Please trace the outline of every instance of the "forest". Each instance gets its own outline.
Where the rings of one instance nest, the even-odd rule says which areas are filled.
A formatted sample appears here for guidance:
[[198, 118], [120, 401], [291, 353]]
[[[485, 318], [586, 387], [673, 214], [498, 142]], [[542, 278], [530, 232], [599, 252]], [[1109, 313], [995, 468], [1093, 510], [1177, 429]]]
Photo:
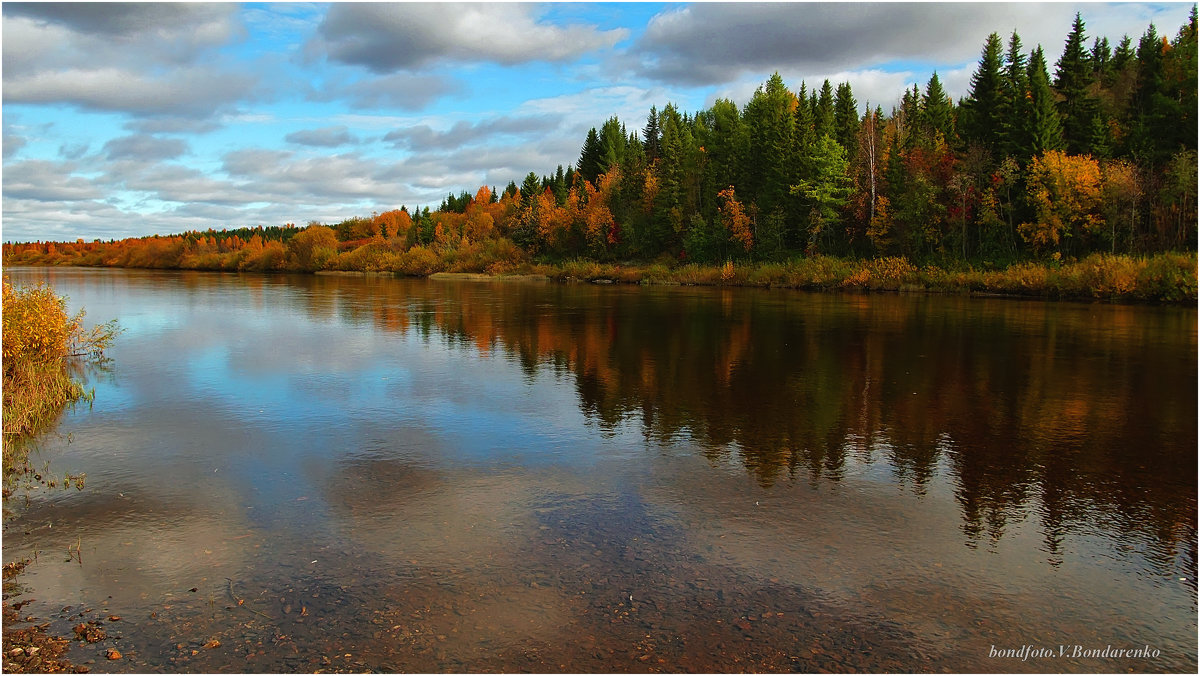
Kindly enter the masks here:
[[706, 110], [688, 113], [671, 104], [651, 108], [644, 124], [632, 129], [614, 116], [587, 133], [577, 162], [548, 175], [528, 174], [522, 183], [448, 195], [436, 209], [404, 207], [336, 223], [212, 230], [114, 241], [5, 243], [3, 260], [10, 264], [54, 264], [259, 271], [355, 270], [427, 275], [436, 272], [541, 272], [562, 278], [840, 288], [941, 288], [1055, 295], [1183, 300], [1196, 298], [1197, 194], [1197, 8], [1174, 36], [1160, 35], [1152, 24], [1136, 42], [1126, 35], [1117, 45], [1089, 37], [1078, 13], [1052, 70], [1041, 47], [1026, 52], [1018, 35], [987, 37], [965, 98], [953, 102], [935, 72], [888, 111], [857, 102], [849, 82], [790, 88], [776, 72], [743, 105], [721, 98]]

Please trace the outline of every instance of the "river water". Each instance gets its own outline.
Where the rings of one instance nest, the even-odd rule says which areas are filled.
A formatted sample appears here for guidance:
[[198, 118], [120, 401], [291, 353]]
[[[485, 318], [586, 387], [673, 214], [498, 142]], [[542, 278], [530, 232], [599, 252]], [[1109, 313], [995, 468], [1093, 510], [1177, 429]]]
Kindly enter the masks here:
[[1195, 308], [1121, 306], [932, 296], [815, 294], [747, 289], [640, 287], [81, 269], [7, 268], [14, 282], [49, 281], [94, 323], [116, 318], [123, 328], [106, 370], [86, 373], [96, 399], [69, 412], [32, 458], [45, 477], [86, 473], [84, 488], [21, 487], [5, 504], [3, 560], [34, 559], [5, 597], [66, 635], [81, 621], [105, 629], [105, 640], [73, 643], [71, 657], [99, 672], [484, 671], [648, 672], [809, 671], [1194, 672], [1197, 668], [1197, 314]]

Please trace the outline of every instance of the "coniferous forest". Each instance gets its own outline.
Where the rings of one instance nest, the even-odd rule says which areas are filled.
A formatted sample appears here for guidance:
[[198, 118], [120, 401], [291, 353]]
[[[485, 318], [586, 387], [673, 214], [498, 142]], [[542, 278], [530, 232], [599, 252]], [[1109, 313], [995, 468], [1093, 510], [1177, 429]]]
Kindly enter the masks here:
[[1170, 36], [1151, 26], [1137, 40], [1127, 36], [1117, 44], [1090, 38], [1078, 14], [1058, 56], [1024, 46], [1019, 35], [991, 34], [983, 45], [967, 96], [955, 102], [947, 95], [936, 72], [889, 108], [856, 99], [850, 83], [786, 83], [775, 73], [743, 104], [721, 98], [706, 110], [686, 112], [669, 103], [650, 109], [644, 123], [610, 118], [586, 134], [578, 160], [545, 176], [531, 171], [521, 183], [448, 195], [436, 209], [406, 207], [330, 224], [232, 229], [103, 242], [5, 244], [5, 262], [264, 271], [359, 270], [425, 275], [436, 271], [535, 272], [630, 281], [660, 276], [686, 282], [889, 288], [917, 285], [1068, 295], [1123, 296], [1173, 300], [1196, 298], [1197, 195], [1197, 15], [1194, 7], [1189, 21]]

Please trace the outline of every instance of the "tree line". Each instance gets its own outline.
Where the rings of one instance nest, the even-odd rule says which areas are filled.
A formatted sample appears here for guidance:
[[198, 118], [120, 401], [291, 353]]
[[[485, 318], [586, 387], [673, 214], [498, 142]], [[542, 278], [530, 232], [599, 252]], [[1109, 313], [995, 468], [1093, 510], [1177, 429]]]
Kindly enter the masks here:
[[802, 253], [861, 257], [897, 255], [916, 260], [953, 258], [1002, 262], [1041, 257], [1082, 256], [1093, 251], [1141, 253], [1192, 248], [1196, 246], [1196, 9], [1171, 41], [1150, 26], [1135, 46], [1127, 36], [1114, 49], [1105, 38], [1088, 45], [1084, 20], [1077, 15], [1052, 74], [1041, 46], [1026, 53], [1016, 32], [1005, 41], [995, 32], [986, 40], [966, 98], [953, 103], [934, 72], [922, 90], [915, 85], [889, 113], [868, 105], [861, 116], [850, 83], [790, 90], [776, 72], [742, 108], [725, 98], [690, 115], [671, 105], [652, 110], [640, 134], [630, 133], [615, 116], [588, 133], [577, 166], [541, 179], [531, 173], [519, 189], [521, 202], [510, 236], [529, 252], [620, 259], [670, 255], [703, 263], [734, 259], [775, 260]]

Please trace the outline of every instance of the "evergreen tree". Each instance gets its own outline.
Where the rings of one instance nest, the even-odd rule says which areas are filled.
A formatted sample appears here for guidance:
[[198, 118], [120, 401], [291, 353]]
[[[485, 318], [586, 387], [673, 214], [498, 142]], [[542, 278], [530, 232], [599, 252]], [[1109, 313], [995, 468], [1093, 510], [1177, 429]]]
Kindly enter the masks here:
[[796, 151], [798, 155], [804, 155], [814, 142], [816, 138], [815, 131], [814, 107], [810, 101], [807, 91], [806, 84], [802, 82], [800, 89], [797, 94], [798, 103], [795, 114]]
[[835, 136], [835, 121], [833, 89], [827, 78], [821, 88], [814, 111], [814, 136], [818, 139], [822, 136], [827, 134], [831, 136]]
[[[704, 191], [706, 198], [714, 199], [717, 193], [732, 186], [744, 185], [743, 175], [749, 143], [749, 138], [746, 126], [737, 105], [733, 101], [726, 99], [718, 99], [710, 110], [706, 134], [698, 141], [705, 148], [707, 181]], [[714, 202], [704, 215], [711, 217], [717, 206]]]
[[902, 98], [899, 109], [893, 112], [893, 117], [897, 130], [897, 143], [901, 149], [906, 150], [913, 148], [921, 135], [919, 131], [921, 120], [921, 95], [916, 83], [911, 90], [906, 90]]
[[[786, 88], [779, 74], [775, 72], [764, 85], [759, 87], [745, 109], [744, 116], [748, 131], [748, 140], [746, 181], [748, 185], [747, 195], [765, 215], [779, 210], [772, 221], [786, 230], [788, 221], [795, 219], [789, 208], [789, 187], [794, 184], [798, 162], [795, 151], [795, 108], [799, 104], [794, 94]], [[832, 94], [830, 90], [829, 111], [832, 125]], [[785, 239], [786, 233], [779, 233]]]
[[608, 119], [602, 126], [599, 136], [600, 160], [600, 173], [606, 173], [611, 167], [620, 165], [627, 149], [629, 140], [624, 125], [619, 122], [618, 118], [614, 116]]
[[1116, 50], [1114, 50], [1111, 62], [1111, 69], [1114, 73], [1118, 73], [1134, 62], [1135, 54], [1132, 45], [1132, 40], [1129, 35], [1124, 35]]
[[1059, 150], [1063, 148], [1062, 128], [1054, 94], [1050, 87], [1048, 72], [1043, 50], [1039, 45], [1031, 55], [1028, 70], [1028, 78], [1030, 87], [1028, 125], [1024, 133], [1028, 144], [1024, 152], [1020, 155], [1023, 160], [1039, 155], [1049, 150]]
[[1162, 152], [1162, 145], [1158, 136], [1164, 125], [1162, 71], [1162, 42], [1157, 33], [1155, 25], [1151, 24], [1141, 38], [1136, 51], [1136, 82], [1132, 96], [1131, 107], [1130, 151], [1140, 161], [1158, 165], [1165, 161], [1167, 154]]
[[1177, 37], [1173, 42], [1167, 69], [1168, 86], [1172, 88], [1176, 102], [1178, 117], [1174, 126], [1176, 148], [1190, 150], [1197, 150], [1197, 124], [1198, 90], [1197, 73], [1198, 35], [1197, 6], [1193, 4], [1188, 23], [1181, 28]]
[[1085, 28], [1081, 15], [1077, 13], [1071, 32], [1068, 36], [1063, 53], [1056, 66], [1054, 85], [1062, 99], [1057, 103], [1062, 117], [1063, 135], [1067, 151], [1072, 154], [1086, 154], [1091, 152], [1091, 141], [1094, 128], [1092, 118], [1096, 115], [1097, 103], [1089, 94], [1088, 88], [1092, 81], [1092, 69], [1088, 51], [1084, 44], [1086, 39]]
[[962, 121], [959, 130], [965, 142], [978, 144], [993, 151], [1002, 150], [1004, 136], [1003, 73], [1003, 49], [999, 35], [993, 32], [987, 39], [977, 68], [971, 79], [971, 91], [962, 106]]
[[808, 178], [791, 187], [791, 192], [802, 199], [809, 212], [806, 251], [811, 254], [827, 251], [842, 233], [840, 229], [840, 214], [850, 194], [852, 184], [849, 175], [849, 167], [844, 148], [827, 134], [817, 141], [809, 160], [811, 167]]
[[562, 207], [566, 202], [568, 193], [569, 185], [566, 180], [566, 177], [563, 166], [558, 164], [555, 176], [551, 184], [551, 188], [555, 196], [556, 205]]
[[859, 120], [857, 110], [857, 103], [852, 93], [851, 86], [847, 81], [838, 85], [835, 95], [834, 110], [834, 138], [845, 149], [847, 156], [853, 156], [856, 151], [856, 146]]
[[593, 126], [588, 133], [578, 163], [578, 171], [584, 179], [594, 184], [598, 176], [607, 168], [603, 166], [603, 151], [597, 131]]
[[535, 172], [530, 172], [525, 178], [520, 190], [520, 202], [515, 226], [511, 233], [511, 238], [514, 243], [528, 251], [535, 252], [539, 250], [542, 242], [538, 230], [539, 219], [543, 215], [539, 214], [539, 197], [542, 191], [541, 182]]
[[1028, 126], [1027, 120], [1029, 113], [1029, 100], [1027, 96], [1029, 89], [1027, 70], [1028, 62], [1022, 51], [1021, 41], [1015, 30], [1011, 35], [1005, 58], [1005, 71], [1003, 83], [1003, 111], [1004, 137], [1000, 154], [1018, 156], [1030, 144], [1025, 132]]
[[935, 70], [928, 83], [920, 107], [920, 125], [925, 133], [932, 139], [938, 134], [948, 143], [954, 140], [954, 117], [953, 104], [950, 98], [946, 93]]
[[1112, 53], [1107, 37], [1094, 38], [1092, 49], [1089, 56], [1089, 60], [1092, 70], [1092, 82], [1110, 83], [1113, 74]]
[[652, 105], [648, 119], [643, 131], [643, 145], [647, 163], [651, 163], [660, 156], [660, 133], [657, 109]]

